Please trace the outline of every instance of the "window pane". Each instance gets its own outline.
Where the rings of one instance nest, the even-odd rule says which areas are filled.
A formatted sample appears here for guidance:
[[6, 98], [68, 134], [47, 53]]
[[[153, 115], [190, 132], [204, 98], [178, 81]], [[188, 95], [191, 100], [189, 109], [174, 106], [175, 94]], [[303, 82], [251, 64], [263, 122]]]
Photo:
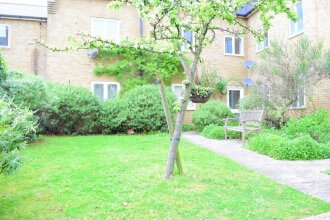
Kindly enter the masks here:
[[115, 99], [117, 97], [118, 93], [118, 85], [116, 84], [109, 84], [108, 87], [108, 99]]
[[235, 38], [235, 54], [242, 54], [242, 42], [241, 38]]
[[180, 85], [177, 85], [173, 86], [173, 92], [176, 96], [177, 100], [179, 100], [181, 98], [182, 94], [182, 86]]
[[94, 84], [94, 95], [98, 97], [99, 99], [99, 100], [103, 101], [104, 99], [104, 88], [103, 84]]
[[195, 103], [194, 103], [191, 101], [189, 101], [187, 107], [187, 109], [194, 109], [195, 107]]
[[233, 52], [232, 47], [233, 47], [232, 42], [232, 37], [225, 37], [225, 53], [230, 54], [234, 53]]
[[104, 21], [102, 20], [97, 19], [93, 20], [93, 36], [102, 37], [102, 38], [106, 37], [105, 34], [105, 28]]
[[229, 90], [229, 94], [228, 92], [229, 98], [229, 107], [232, 109], [238, 109], [238, 105], [240, 98], [240, 90]]
[[302, 3], [299, 3], [297, 6], [297, 11], [298, 19], [297, 24], [298, 22], [298, 32], [304, 31], [303, 30], [303, 12]]
[[119, 34], [118, 31], [118, 22], [114, 21], [107, 21], [107, 25], [106, 36], [107, 39], [112, 39], [110, 40], [117, 41], [118, 39]]
[[184, 49], [188, 49], [190, 48], [193, 41], [193, 36], [192, 32], [184, 30], [186, 31], [184, 31], [184, 35], [183, 37], [189, 42], [185, 42], [184, 45]]
[[9, 27], [7, 26], [0, 26], [0, 46], [3, 46], [8, 47], [9, 45]]
[[268, 47], [269, 42], [268, 35], [268, 31], [265, 35], [265, 39], [264, 44], [265, 47]]

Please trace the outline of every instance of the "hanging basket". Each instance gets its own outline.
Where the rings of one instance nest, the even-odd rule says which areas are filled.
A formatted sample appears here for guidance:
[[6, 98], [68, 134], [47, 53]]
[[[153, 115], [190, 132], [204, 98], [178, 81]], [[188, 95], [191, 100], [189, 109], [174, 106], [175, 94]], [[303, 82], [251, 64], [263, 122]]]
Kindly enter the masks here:
[[206, 103], [214, 92], [214, 89], [209, 87], [193, 87], [191, 92], [190, 99], [193, 103]]

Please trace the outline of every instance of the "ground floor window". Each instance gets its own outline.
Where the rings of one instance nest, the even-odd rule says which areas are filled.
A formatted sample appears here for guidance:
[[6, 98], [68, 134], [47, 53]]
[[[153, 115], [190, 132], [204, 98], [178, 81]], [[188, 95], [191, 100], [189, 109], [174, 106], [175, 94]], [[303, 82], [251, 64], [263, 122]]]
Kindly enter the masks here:
[[[172, 84], [172, 89], [173, 93], [177, 96], [176, 97], [178, 101], [182, 96], [183, 89], [183, 85], [181, 84]], [[195, 110], [196, 108], [196, 104], [190, 101], [188, 103], [187, 110]]]
[[230, 109], [235, 113], [238, 112], [239, 104], [240, 99], [243, 98], [243, 88], [241, 87], [228, 87], [227, 90], [227, 104]]
[[116, 82], [92, 82], [92, 91], [95, 96], [96, 96], [102, 101], [110, 99], [115, 99], [119, 94], [120, 88], [120, 84]]
[[0, 47], [7, 48], [10, 46], [10, 41], [9, 36], [10, 38], [10, 32], [9, 34], [10, 30], [8, 25], [6, 25], [0, 24]]
[[301, 108], [305, 108], [306, 106], [305, 94], [305, 90], [304, 89], [300, 89], [302, 90], [299, 90], [297, 98], [297, 102], [296, 100], [293, 104], [292, 102], [291, 108], [297, 108], [295, 109], [299, 108], [297, 109]]

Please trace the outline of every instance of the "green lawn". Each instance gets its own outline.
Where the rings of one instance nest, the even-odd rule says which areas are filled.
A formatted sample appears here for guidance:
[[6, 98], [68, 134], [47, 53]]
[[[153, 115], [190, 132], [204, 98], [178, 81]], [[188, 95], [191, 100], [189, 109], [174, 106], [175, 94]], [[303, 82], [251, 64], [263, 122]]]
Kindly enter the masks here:
[[0, 219], [133, 219], [272, 219], [297, 219], [330, 211], [330, 205], [302, 193], [289, 187], [278, 184], [269, 179], [216, 154], [197, 147], [187, 142], [183, 142], [181, 146], [185, 171], [183, 176], [175, 176], [169, 181], [164, 181], [162, 177], [168, 151], [169, 142], [167, 135], [157, 135], [125, 136], [90, 136], [68, 137], [46, 137], [42, 142], [34, 144], [22, 153], [25, 159], [23, 167], [16, 175], [7, 177], [0, 176]]

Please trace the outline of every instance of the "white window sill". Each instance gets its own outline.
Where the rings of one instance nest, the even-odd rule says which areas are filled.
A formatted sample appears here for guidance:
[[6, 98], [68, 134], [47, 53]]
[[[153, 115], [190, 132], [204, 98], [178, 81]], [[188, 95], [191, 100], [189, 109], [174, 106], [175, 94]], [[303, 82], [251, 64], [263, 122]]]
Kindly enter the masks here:
[[306, 106], [303, 106], [299, 107], [290, 107], [291, 110], [301, 110], [306, 109]]
[[229, 56], [240, 57], [244, 57], [244, 54], [232, 54], [224, 53], [225, 56]]
[[6, 49], [10, 49], [10, 46], [0, 46], [0, 48]]
[[290, 35], [289, 39], [291, 39], [303, 34], [304, 32], [305, 31], [300, 31], [302, 32], [299, 32], [295, 34]]
[[262, 48], [264, 49], [256, 50], [257, 55], [259, 52], [265, 51], [264, 50], [270, 47], [268, 46], [266, 47]]

